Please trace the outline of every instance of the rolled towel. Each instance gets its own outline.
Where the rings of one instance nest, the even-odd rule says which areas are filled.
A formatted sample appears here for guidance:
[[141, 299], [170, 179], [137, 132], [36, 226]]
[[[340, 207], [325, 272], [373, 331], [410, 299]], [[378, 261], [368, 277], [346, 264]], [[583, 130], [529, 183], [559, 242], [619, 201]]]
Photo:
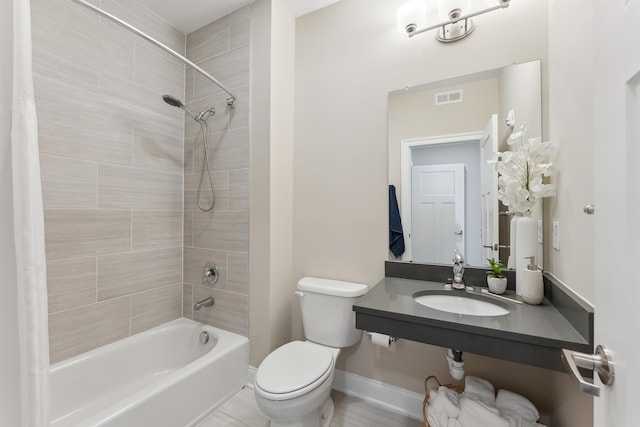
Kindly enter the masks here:
[[449, 418], [446, 413], [436, 412], [427, 412], [427, 420], [430, 426], [431, 427], [448, 427]]
[[485, 402], [494, 403], [495, 401], [495, 390], [493, 386], [490, 382], [486, 380], [481, 378], [467, 375], [465, 378], [464, 396], [474, 398]]
[[461, 410], [459, 415], [458, 420], [463, 427], [511, 427], [507, 419], [502, 417], [498, 409], [493, 406], [489, 403], [472, 398], [466, 397], [462, 397], [460, 400], [460, 406]]
[[457, 418], [460, 412], [459, 397], [457, 393], [445, 386], [440, 386], [438, 390], [434, 390], [430, 391], [430, 396], [428, 410], [447, 414], [447, 418]]
[[523, 396], [508, 390], [502, 389], [498, 391], [495, 403], [496, 407], [506, 414], [513, 415], [520, 417], [526, 421], [533, 423], [539, 419], [539, 412], [533, 403]]

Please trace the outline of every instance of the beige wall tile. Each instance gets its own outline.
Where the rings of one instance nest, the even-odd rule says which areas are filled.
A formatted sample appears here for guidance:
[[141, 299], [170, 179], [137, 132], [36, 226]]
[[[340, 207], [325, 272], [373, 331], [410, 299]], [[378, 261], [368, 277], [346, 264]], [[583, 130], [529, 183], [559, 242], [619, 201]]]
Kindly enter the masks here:
[[41, 153], [95, 161], [130, 165], [132, 160], [132, 127], [129, 123], [103, 115], [91, 113], [83, 109], [45, 101], [40, 98], [38, 89], [36, 89], [39, 141], [39, 148]]
[[99, 85], [99, 70], [93, 62], [79, 62], [70, 58], [62, 52], [55, 46], [39, 46], [34, 44], [33, 68], [33, 72], [63, 82], [73, 82], [80, 88], [87, 91], [97, 92]]
[[237, 98], [234, 109], [230, 110], [228, 114], [229, 122], [229, 128], [232, 129], [250, 126], [249, 105], [250, 105], [250, 90], [249, 85], [242, 85], [244, 86], [239, 86], [233, 89], [234, 94]]
[[230, 31], [230, 48], [235, 48], [250, 42], [251, 30], [250, 32], [251, 21], [250, 6], [246, 6], [229, 15]]
[[[100, 17], [94, 13], [72, 2], [61, 0], [31, 0], [32, 10], [32, 26], [43, 25], [37, 19], [45, 18], [53, 22], [61, 22], [80, 33], [89, 34], [93, 34], [97, 32], [100, 26]], [[36, 38], [34, 33], [34, 43]]]
[[133, 166], [136, 167], [156, 170], [164, 172], [169, 172], [182, 173], [183, 169], [183, 161], [184, 153], [182, 137], [169, 136], [152, 130], [134, 127], [133, 146]]
[[195, 164], [194, 157], [194, 138], [185, 138], [184, 147], [184, 175], [194, 173], [194, 168]]
[[41, 155], [40, 164], [44, 208], [97, 208], [97, 164], [93, 162], [78, 160], [55, 156]]
[[[32, 9], [35, 82], [45, 210], [46, 248], [48, 261], [49, 298], [52, 326], [51, 352], [55, 361], [126, 336], [130, 334], [130, 294], [173, 284], [174, 305], [169, 306], [168, 288], [136, 298], [135, 331], [142, 330], [164, 319], [179, 317], [182, 311], [182, 285], [184, 124], [184, 113], [163, 103], [161, 95], [168, 92], [183, 97], [185, 85], [185, 68], [182, 63], [112, 23], [68, 0], [32, 0]], [[185, 52], [185, 36], [136, 2], [125, 0], [89, 0], [111, 11], [179, 52]], [[125, 295], [96, 304], [98, 275], [103, 286], [103, 296]], [[96, 265], [100, 255], [111, 255], [101, 259], [101, 276]], [[113, 284], [120, 276], [122, 284]], [[145, 306], [147, 299], [153, 306]]]
[[187, 57], [192, 61], [196, 63], [229, 50], [229, 16], [222, 18], [207, 25], [187, 35]]
[[132, 210], [132, 250], [137, 251], [170, 247], [178, 247], [182, 246], [182, 221], [183, 215], [182, 211]]
[[184, 270], [183, 277], [184, 283], [205, 286], [202, 281], [204, 266], [208, 263], [214, 263], [218, 268], [219, 274], [219, 278], [217, 282], [213, 287], [225, 290], [227, 282], [227, 253], [222, 251], [217, 251], [213, 250], [188, 247], [184, 249]]
[[90, 90], [74, 85], [72, 80], [60, 80], [50, 77], [46, 74], [33, 73], [36, 102], [40, 102], [44, 101], [65, 107], [79, 109], [89, 113], [99, 113], [99, 98], [98, 85]]
[[248, 335], [248, 300], [247, 296], [216, 289], [207, 288], [200, 286], [193, 286], [193, 295], [194, 301], [199, 301], [213, 295], [216, 303], [211, 307], [205, 307], [198, 311], [194, 311], [194, 320], [236, 333], [246, 336]]
[[[185, 48], [185, 35], [176, 29], [172, 27], [165, 21], [157, 15], [151, 12], [139, 3], [126, 0], [102, 0], [101, 7], [105, 10], [111, 13], [158, 40], [179, 53], [184, 54]], [[132, 34], [131, 37], [138, 37]]]
[[[249, 84], [249, 62], [250, 44], [245, 44], [229, 51], [203, 61], [199, 65], [206, 71], [213, 75], [228, 88], [232, 88]], [[209, 81], [200, 75], [195, 75], [194, 87], [195, 99], [208, 96], [218, 91], [218, 88]]]
[[101, 79], [101, 85], [100, 110], [106, 114], [135, 124], [140, 127], [179, 137], [183, 136], [182, 126], [184, 119], [184, 115], [182, 111], [165, 103], [162, 98], [163, 93], [139, 83], [135, 83], [115, 74], [102, 74]]
[[186, 247], [193, 246], [193, 211], [186, 210], [184, 213], [184, 241], [183, 246]]
[[101, 55], [98, 63], [101, 75], [116, 75], [125, 80], [130, 81], [134, 81], [134, 50], [135, 40], [130, 37], [131, 36], [120, 28], [102, 24], [100, 27], [100, 49]]
[[87, 257], [68, 260], [54, 261], [47, 262], [47, 278], [48, 300], [49, 313], [51, 314], [95, 303], [97, 301], [96, 296], [96, 257]]
[[133, 294], [131, 298], [131, 334], [135, 334], [176, 319], [182, 317], [182, 284], [177, 284], [139, 293]]
[[[212, 172], [215, 201], [214, 210], [229, 209], [229, 175], [228, 171]], [[185, 209], [198, 210], [197, 201], [197, 194], [200, 178], [200, 172], [184, 176], [185, 187], [184, 194], [184, 205]], [[200, 205], [206, 208], [210, 206], [212, 201], [211, 188], [207, 172], [205, 167], [200, 198]]]
[[183, 284], [183, 317], [193, 319], [193, 286], [188, 284]]
[[168, 248], [148, 251], [107, 255], [98, 257], [98, 297], [99, 301], [174, 284], [182, 283], [182, 248]]
[[182, 98], [182, 94], [184, 90], [185, 68], [184, 63], [158, 48], [142, 40], [135, 41], [135, 81], [162, 94], [173, 94], [174, 96]]
[[[245, 169], [249, 167], [249, 128], [241, 128], [220, 132], [212, 133], [209, 137], [209, 150], [212, 168], [217, 171], [220, 170]], [[195, 164], [196, 170], [204, 152], [202, 140], [199, 137], [195, 142]]]
[[227, 281], [227, 285], [226, 289], [231, 292], [248, 295], [249, 291], [249, 253], [240, 253], [232, 252], [228, 254]]
[[249, 169], [240, 169], [238, 170], [233, 170], [229, 171], [229, 210], [249, 210]]
[[53, 260], [128, 251], [131, 245], [131, 215], [130, 211], [114, 210], [80, 209], [45, 209], [45, 241], [47, 260]]
[[55, 314], [49, 315], [50, 358], [52, 363], [60, 361], [126, 337], [130, 335], [130, 297], [127, 296]]
[[147, 209], [178, 210], [182, 209], [182, 177], [177, 174], [168, 174], [150, 170], [101, 164], [99, 168], [98, 201], [100, 208], [123, 209]]
[[210, 213], [194, 212], [193, 241], [195, 247], [240, 252], [248, 252], [249, 240], [249, 213], [246, 211], [214, 211]]
[[195, 95], [194, 91], [195, 79], [195, 75], [196, 73], [191, 67], [187, 67], [185, 75], [186, 75], [185, 82], [185, 102], [188, 103], [194, 99]]

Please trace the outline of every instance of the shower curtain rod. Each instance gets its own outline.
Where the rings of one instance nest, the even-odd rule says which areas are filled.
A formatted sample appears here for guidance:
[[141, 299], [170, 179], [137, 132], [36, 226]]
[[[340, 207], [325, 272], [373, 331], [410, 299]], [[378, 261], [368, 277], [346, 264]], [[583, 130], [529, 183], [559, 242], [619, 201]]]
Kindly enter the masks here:
[[236, 96], [231, 93], [223, 84], [200, 67], [185, 57], [164, 44], [155, 39], [143, 32], [124, 21], [113, 15], [84, 0], [71, 0], [81, 5], [119, 25], [153, 44], [180, 60], [211, 81], [223, 90], [230, 96], [227, 99], [227, 105], [232, 108], [235, 106]]

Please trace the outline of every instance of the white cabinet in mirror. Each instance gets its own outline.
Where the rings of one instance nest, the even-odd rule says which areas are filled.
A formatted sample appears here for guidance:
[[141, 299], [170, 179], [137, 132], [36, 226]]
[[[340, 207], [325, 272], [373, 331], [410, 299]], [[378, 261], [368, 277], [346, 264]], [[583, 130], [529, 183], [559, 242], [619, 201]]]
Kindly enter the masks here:
[[[487, 258], [500, 259], [506, 266], [509, 255], [509, 226], [511, 218], [497, 199], [497, 174], [493, 165], [487, 163], [497, 151], [506, 151], [508, 135], [526, 125], [529, 136], [541, 136], [541, 98], [540, 61], [536, 60], [395, 91], [389, 94], [388, 176], [390, 185], [395, 187], [405, 251], [399, 255], [398, 245], [389, 253], [390, 259], [427, 263], [450, 264], [455, 250], [464, 256], [467, 265], [487, 266]], [[542, 220], [542, 207], [540, 203], [532, 212], [533, 217]], [[539, 242], [538, 259], [542, 259], [542, 242]]]

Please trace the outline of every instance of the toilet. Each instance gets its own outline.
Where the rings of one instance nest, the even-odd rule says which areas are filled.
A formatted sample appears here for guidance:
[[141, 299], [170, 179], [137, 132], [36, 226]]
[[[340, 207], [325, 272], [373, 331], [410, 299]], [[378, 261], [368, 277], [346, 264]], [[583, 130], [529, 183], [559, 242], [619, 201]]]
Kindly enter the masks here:
[[268, 355], [259, 366], [255, 375], [254, 386], [256, 402], [260, 408], [271, 420], [271, 427], [329, 427], [333, 415], [334, 407], [330, 396], [336, 361], [341, 349], [351, 346], [359, 342], [363, 333], [355, 328], [355, 314], [352, 309], [353, 299], [365, 294], [368, 290], [368, 285], [321, 278], [305, 277], [298, 282], [297, 286], [306, 341], [293, 341], [278, 348]]

